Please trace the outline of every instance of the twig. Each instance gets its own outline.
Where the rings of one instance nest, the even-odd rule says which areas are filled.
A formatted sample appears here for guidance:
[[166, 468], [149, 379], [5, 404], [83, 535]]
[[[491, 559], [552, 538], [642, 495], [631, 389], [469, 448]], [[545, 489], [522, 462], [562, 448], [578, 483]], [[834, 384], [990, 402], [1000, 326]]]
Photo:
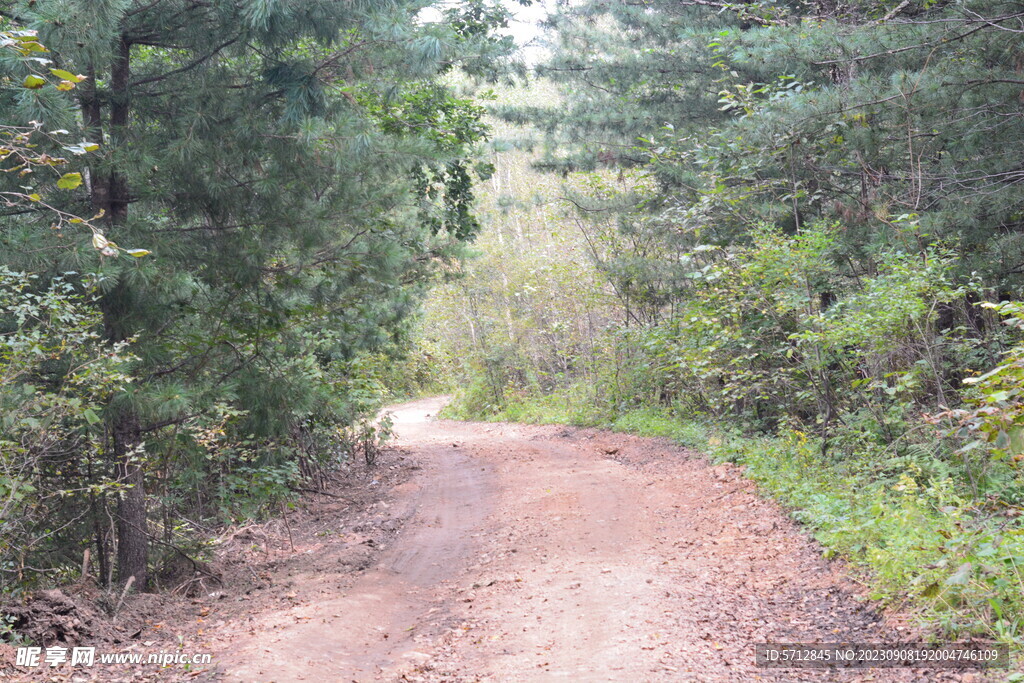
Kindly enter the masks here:
[[903, 0], [900, 4], [895, 7], [882, 18], [882, 22], [889, 21], [910, 4], [910, 0]]
[[206, 589], [203, 582], [205, 577], [201, 575], [197, 575], [180, 584], [171, 591], [172, 595], [185, 594], [186, 592], [193, 584], [198, 583], [200, 587], [200, 592], [205, 593]]
[[80, 580], [84, 582], [89, 576], [90, 549], [87, 547], [84, 552], [80, 575]]
[[352, 500], [346, 497], [320, 490], [300, 487], [289, 487], [289, 490], [300, 493], [307, 493], [316, 494], [352, 502]]
[[185, 559], [190, 562], [195, 572], [200, 574], [204, 574], [219, 583], [223, 583], [220, 576], [204, 567], [197, 561], [180, 548], [173, 544], [163, 540], [146, 530], [136, 525], [132, 524], [132, 526], [146, 534], [151, 542], [169, 548]]
[[285, 507], [283, 502], [279, 503], [282, 514], [288, 534], [289, 542], [291, 551], [295, 553], [295, 548], [293, 540], [292, 532]]
[[113, 616], [113, 620], [116, 620], [119, 612], [131, 587], [135, 581], [135, 576], [131, 575], [127, 580], [123, 589], [122, 590], [120, 598], [115, 608]]

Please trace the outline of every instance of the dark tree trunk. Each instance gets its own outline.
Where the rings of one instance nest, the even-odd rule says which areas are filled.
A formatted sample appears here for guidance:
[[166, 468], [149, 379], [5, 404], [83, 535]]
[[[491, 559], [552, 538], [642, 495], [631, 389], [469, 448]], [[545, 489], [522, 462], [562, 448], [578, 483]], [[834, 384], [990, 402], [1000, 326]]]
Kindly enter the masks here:
[[[111, 97], [110, 130], [113, 144], [123, 144], [123, 129], [128, 125], [131, 102], [129, 89], [130, 77], [130, 43], [122, 36], [111, 69]], [[128, 204], [128, 188], [125, 176], [115, 170], [110, 173], [109, 184], [109, 216], [112, 224], [123, 224], [127, 216]]]
[[98, 571], [97, 584], [101, 586], [106, 586], [108, 582], [108, 578], [110, 574], [109, 559], [109, 545], [104, 531], [101, 526], [99, 519], [94, 519], [94, 528], [95, 542], [97, 553], [97, 561]]
[[[104, 136], [104, 130], [102, 118], [102, 109], [96, 85], [96, 69], [91, 64], [87, 70], [88, 76], [80, 91], [80, 105], [84, 124], [87, 131], [88, 138], [95, 141], [102, 141]], [[94, 211], [107, 211], [109, 207], [109, 189], [107, 179], [91, 168], [88, 177], [88, 186]]]
[[[99, 500], [94, 494], [90, 494], [90, 510], [92, 517], [98, 569], [97, 585], [107, 586], [110, 575], [110, 540], [106, 530]], [[94, 482], [91, 462], [88, 467], [88, 474], [90, 483]]]
[[139, 590], [145, 590], [148, 583], [148, 547], [147, 510], [144, 483], [143, 460], [134, 451], [141, 442], [141, 437], [138, 422], [134, 415], [128, 414], [118, 417], [113, 428], [113, 443], [118, 479], [123, 484], [130, 487], [124, 490], [119, 501], [116, 517], [118, 541], [117, 555], [118, 579], [122, 584], [134, 575], [134, 586]]
[[945, 330], [949, 330], [953, 329], [956, 323], [956, 308], [954, 304], [942, 302], [937, 305], [937, 313], [935, 326], [935, 330], [938, 334]]
[[[113, 456], [119, 482], [128, 487], [123, 492], [116, 511], [117, 559], [118, 581], [123, 583], [133, 577], [136, 590], [146, 590], [148, 583], [147, 565], [149, 540], [143, 454], [135, 452], [142, 442], [138, 416], [130, 408], [119, 411], [112, 426]], [[123, 132], [129, 121], [130, 107], [130, 42], [123, 37], [119, 41], [110, 69], [109, 125], [110, 141], [114, 146], [124, 143]], [[114, 232], [126, 223], [129, 203], [128, 185], [125, 176], [116, 169], [94, 180], [92, 197], [96, 208], [104, 210], [106, 225]], [[131, 294], [124, 282], [120, 281], [113, 289], [106, 293], [101, 302], [104, 318], [105, 335], [110, 343], [122, 342], [130, 336]], [[102, 127], [102, 104], [94, 91], [83, 98], [83, 112], [89, 127]], [[121, 236], [112, 234], [115, 239]]]
[[965, 295], [964, 304], [966, 318], [975, 335], [980, 339], [984, 338], [986, 331], [986, 321], [984, 311], [979, 306], [981, 299], [975, 294], [970, 292]]

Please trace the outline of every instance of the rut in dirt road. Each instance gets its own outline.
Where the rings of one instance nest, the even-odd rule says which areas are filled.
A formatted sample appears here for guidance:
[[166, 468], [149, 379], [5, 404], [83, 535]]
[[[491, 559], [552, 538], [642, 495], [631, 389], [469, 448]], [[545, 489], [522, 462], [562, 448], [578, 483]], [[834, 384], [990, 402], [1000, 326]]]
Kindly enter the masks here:
[[[348, 680], [548, 681], [961, 680], [952, 674], [891, 670], [770, 672], [754, 667], [753, 647], [756, 642], [896, 642], [910, 635], [882, 623], [847, 581], [773, 504], [756, 497], [753, 486], [728, 465], [715, 467], [665, 442], [591, 430], [433, 421], [442, 400], [428, 399], [393, 408], [401, 447], [423, 469], [393, 492], [393, 505], [404, 510], [406, 525], [391, 547], [346, 590], [268, 617], [265, 629], [236, 646], [220, 670], [232, 681]], [[320, 573], [302, 579], [329, 584], [331, 576]]]

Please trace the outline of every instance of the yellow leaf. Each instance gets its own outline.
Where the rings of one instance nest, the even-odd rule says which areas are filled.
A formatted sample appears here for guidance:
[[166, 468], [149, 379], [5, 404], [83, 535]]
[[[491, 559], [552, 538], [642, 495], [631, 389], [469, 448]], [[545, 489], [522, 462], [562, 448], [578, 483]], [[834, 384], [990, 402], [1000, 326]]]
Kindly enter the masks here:
[[53, 75], [65, 81], [69, 81], [73, 85], [84, 80], [85, 76], [77, 76], [74, 74], [65, 70], [53, 68], [49, 70]]
[[78, 187], [82, 182], [82, 175], [76, 172], [74, 173], [69, 173], [65, 174], [59, 179], [57, 184], [60, 189], [73, 189]]

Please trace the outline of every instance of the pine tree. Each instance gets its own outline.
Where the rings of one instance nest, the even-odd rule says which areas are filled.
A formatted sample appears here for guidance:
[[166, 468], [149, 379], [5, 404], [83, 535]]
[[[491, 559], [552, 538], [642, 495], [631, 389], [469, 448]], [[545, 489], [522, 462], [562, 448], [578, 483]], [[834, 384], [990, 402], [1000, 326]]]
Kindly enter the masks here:
[[666, 125], [680, 129], [709, 125], [723, 118], [717, 102], [720, 57], [712, 47], [720, 34], [747, 25], [732, 12], [710, 11], [701, 4], [682, 2], [585, 2], [566, 6], [551, 15], [548, 27], [553, 49], [551, 58], [537, 69], [538, 75], [563, 86], [566, 106], [555, 109], [507, 107], [499, 112], [513, 121], [528, 122], [548, 134], [548, 156], [539, 166], [564, 171], [645, 163], [647, 156], [636, 149], [639, 137], [648, 137]]
[[1016, 235], [1021, 231], [1021, 54], [1018, 4], [985, 0], [961, 3], [750, 3], [731, 5], [708, 2], [585, 3], [564, 8], [551, 22], [557, 37], [556, 54], [539, 72], [566, 85], [567, 117], [555, 111], [512, 112], [533, 119], [550, 134], [553, 148], [573, 150], [562, 161], [552, 156], [551, 167], [592, 168], [602, 165], [647, 164], [662, 189], [644, 201], [648, 217], [661, 216], [691, 243], [742, 241], [745, 233], [764, 220], [794, 230], [819, 218], [840, 220], [849, 229], [849, 248], [863, 258], [866, 245], [891, 243], [895, 233], [916, 233], [960, 245], [965, 270], [985, 273], [994, 288], [1017, 287], [1023, 255]]
[[[146, 487], [152, 478], [151, 452], [174, 437], [169, 430], [226, 402], [246, 417], [237, 428], [266, 443], [281, 443], [318, 417], [348, 420], [323, 371], [327, 363], [351, 358], [398, 336], [424, 282], [474, 234], [477, 226], [470, 212], [473, 146], [486, 135], [477, 107], [448, 93], [437, 76], [463, 63], [478, 74], [495, 76], [511, 45], [486, 31], [466, 32], [460, 22], [485, 4], [450, 11], [444, 23], [421, 25], [417, 20], [419, 1], [56, 0], [36, 0], [6, 5], [7, 15], [37, 30], [54, 67], [85, 76], [77, 90], [81, 135], [102, 145], [81, 169], [83, 184], [64, 207], [80, 215], [98, 215], [95, 237], [86, 232], [30, 230], [32, 216], [8, 216], [3, 260], [40, 273], [76, 270], [99, 295], [105, 337], [112, 346], [129, 340], [137, 357], [132, 390], [120, 393], [107, 407], [108, 460], [123, 488], [117, 510], [118, 577], [146, 587], [149, 537]], [[283, 448], [257, 450], [267, 467], [295, 451]], [[18, 104], [25, 111], [47, 112], [42, 93]], [[63, 124], [76, 124], [65, 111]]]
[[[788, 249], [824, 233], [836, 242], [826, 253], [828, 272], [804, 283], [807, 316], [824, 316], [837, 301], [862, 301], [867, 283], [899, 279], [890, 271], [913, 256], [923, 268], [938, 263], [953, 274], [926, 294], [909, 285], [893, 288], [931, 311], [915, 322], [922, 336], [912, 343], [894, 327], [885, 328], [897, 355], [842, 360], [854, 350], [833, 348], [806, 362], [804, 382], [812, 384], [815, 406], [804, 403], [807, 392], [761, 392], [725, 405], [766, 425], [787, 415], [815, 421], [826, 443], [839, 410], [883, 410], [878, 399], [851, 389], [850, 367], [873, 382], [905, 374], [920, 382], [915, 401], [955, 400], [963, 376], [983, 367], [975, 350], [996, 334], [975, 303], [980, 298], [1020, 297], [1022, 291], [1024, 208], [1020, 3], [984, 0], [949, 3], [882, 2], [758, 3], [655, 2], [563, 4], [551, 22], [556, 38], [554, 57], [538, 71], [562, 85], [564, 102], [557, 108], [504, 111], [511, 120], [534, 121], [547, 136], [549, 156], [540, 166], [563, 171], [618, 168], [622, 184], [595, 183], [600, 192], [573, 196], [582, 220], [615, 218], [627, 249], [599, 264], [627, 306], [644, 305], [641, 317], [662, 357], [676, 352], [657, 345], [675, 337], [711, 345], [714, 336], [698, 332], [702, 319], [719, 319], [729, 307], [708, 311], [709, 272], [733, 298], [738, 340], [718, 362], [699, 359], [723, 388], [756, 387], [762, 378], [781, 378], [801, 356], [792, 348], [793, 322], [774, 319], [771, 306], [742, 312], [751, 281], [734, 282], [730, 269], [770, 241], [790, 240]], [[789, 285], [783, 276], [773, 286]]]

